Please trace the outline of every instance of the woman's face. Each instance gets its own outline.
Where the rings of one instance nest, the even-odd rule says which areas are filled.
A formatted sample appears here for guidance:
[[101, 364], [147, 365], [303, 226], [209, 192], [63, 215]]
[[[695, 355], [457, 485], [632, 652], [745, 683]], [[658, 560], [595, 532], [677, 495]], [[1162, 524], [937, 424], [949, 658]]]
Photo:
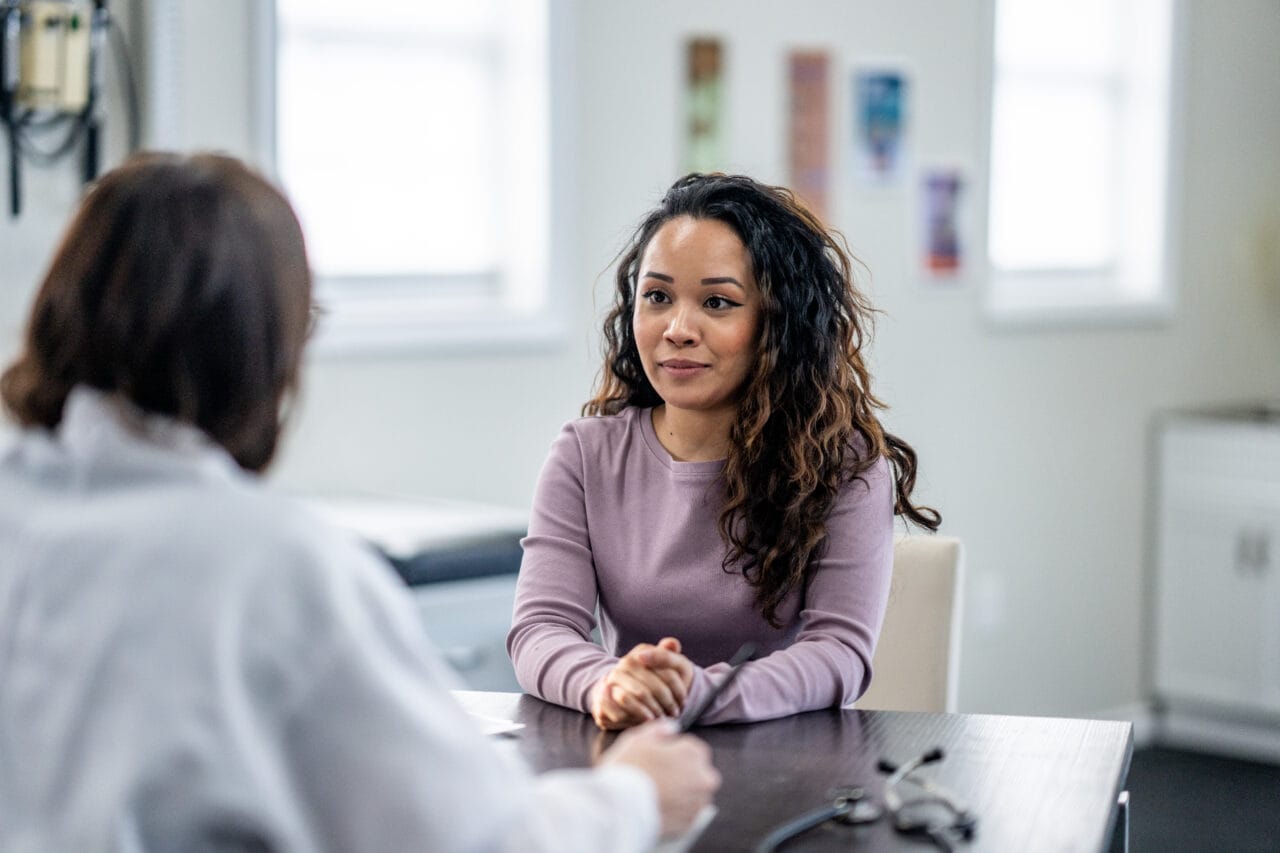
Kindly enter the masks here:
[[715, 413], [736, 407], [740, 392], [755, 363], [761, 311], [760, 296], [749, 253], [732, 228], [717, 220], [683, 216], [668, 221], [656, 232], [641, 257], [632, 327], [645, 375], [669, 408]]

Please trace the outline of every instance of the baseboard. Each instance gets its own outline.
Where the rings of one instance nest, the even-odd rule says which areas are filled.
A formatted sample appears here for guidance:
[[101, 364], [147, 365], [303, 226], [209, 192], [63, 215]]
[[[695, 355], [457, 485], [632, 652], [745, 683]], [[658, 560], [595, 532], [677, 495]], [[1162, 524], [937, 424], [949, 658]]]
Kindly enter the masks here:
[[1280, 725], [1244, 719], [1235, 719], [1202, 712], [1176, 708], [1164, 710], [1156, 720], [1155, 739], [1161, 745], [1215, 753], [1245, 760], [1280, 764]]
[[1091, 719], [1128, 721], [1132, 723], [1135, 748], [1150, 746], [1163, 746], [1219, 755], [1251, 761], [1280, 764], [1280, 725], [1216, 712], [1210, 709], [1174, 707], [1157, 711], [1152, 704], [1140, 702], [1088, 714]]

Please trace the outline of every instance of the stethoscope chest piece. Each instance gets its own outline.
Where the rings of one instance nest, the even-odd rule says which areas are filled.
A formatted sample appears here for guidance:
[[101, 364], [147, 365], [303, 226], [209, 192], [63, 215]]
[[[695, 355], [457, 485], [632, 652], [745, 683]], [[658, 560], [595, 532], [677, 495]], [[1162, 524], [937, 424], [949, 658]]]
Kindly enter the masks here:
[[841, 823], [853, 825], [875, 822], [882, 816], [883, 809], [869, 798], [865, 789], [859, 786], [845, 786], [832, 789], [829, 793], [835, 807], [839, 810], [834, 819]]

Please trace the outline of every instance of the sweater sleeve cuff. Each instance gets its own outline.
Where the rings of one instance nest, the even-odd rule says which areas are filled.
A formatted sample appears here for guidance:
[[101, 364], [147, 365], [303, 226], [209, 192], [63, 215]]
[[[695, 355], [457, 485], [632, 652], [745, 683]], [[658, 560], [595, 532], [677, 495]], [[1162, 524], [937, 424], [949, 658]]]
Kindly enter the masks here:
[[593, 665], [588, 669], [583, 682], [584, 686], [580, 691], [578, 709], [589, 716], [592, 712], [592, 697], [596, 686], [613, 668], [618, 662], [617, 658], [610, 657]]

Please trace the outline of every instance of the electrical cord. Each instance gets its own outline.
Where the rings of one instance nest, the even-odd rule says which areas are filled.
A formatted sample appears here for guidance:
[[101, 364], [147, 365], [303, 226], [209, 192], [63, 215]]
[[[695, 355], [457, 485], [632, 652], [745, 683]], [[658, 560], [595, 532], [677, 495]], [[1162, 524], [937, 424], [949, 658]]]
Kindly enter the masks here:
[[[128, 41], [118, 22], [107, 10], [107, 0], [94, 0], [94, 24], [102, 35], [96, 45], [87, 103], [79, 112], [72, 114], [27, 109], [15, 113], [14, 79], [5, 79], [0, 87], [0, 120], [6, 127], [10, 158], [9, 170], [11, 214], [16, 217], [21, 209], [20, 160], [26, 158], [37, 166], [48, 167], [63, 159], [83, 140], [85, 148], [84, 179], [87, 183], [97, 177], [98, 167], [99, 125], [97, 113], [102, 96], [101, 68], [106, 56], [105, 43], [110, 38], [116, 54], [117, 82], [123, 90], [126, 111], [127, 149], [130, 153], [140, 148], [141, 126], [139, 97]], [[0, 3], [5, 28], [0, 53], [4, 67], [0, 71], [8, 78], [10, 68], [16, 68], [16, 39], [8, 30], [17, 26], [20, 3], [16, 0]], [[37, 137], [47, 137], [61, 131], [63, 136], [49, 148], [37, 143]]]
[[116, 19], [108, 16], [108, 33], [114, 40], [120, 63], [128, 118], [128, 151], [133, 152], [140, 148], [141, 129], [140, 108], [138, 92], [129, 47], [124, 33]]
[[[29, 160], [38, 166], [51, 166], [66, 156], [81, 139], [89, 122], [87, 108], [81, 112], [73, 115], [57, 115], [49, 116], [37, 124], [35, 120], [38, 114], [31, 111], [24, 112], [13, 123], [17, 129], [20, 149]], [[34, 129], [44, 133], [51, 133], [61, 125], [71, 125], [61, 140], [50, 149], [43, 149], [37, 145], [29, 130]]]

